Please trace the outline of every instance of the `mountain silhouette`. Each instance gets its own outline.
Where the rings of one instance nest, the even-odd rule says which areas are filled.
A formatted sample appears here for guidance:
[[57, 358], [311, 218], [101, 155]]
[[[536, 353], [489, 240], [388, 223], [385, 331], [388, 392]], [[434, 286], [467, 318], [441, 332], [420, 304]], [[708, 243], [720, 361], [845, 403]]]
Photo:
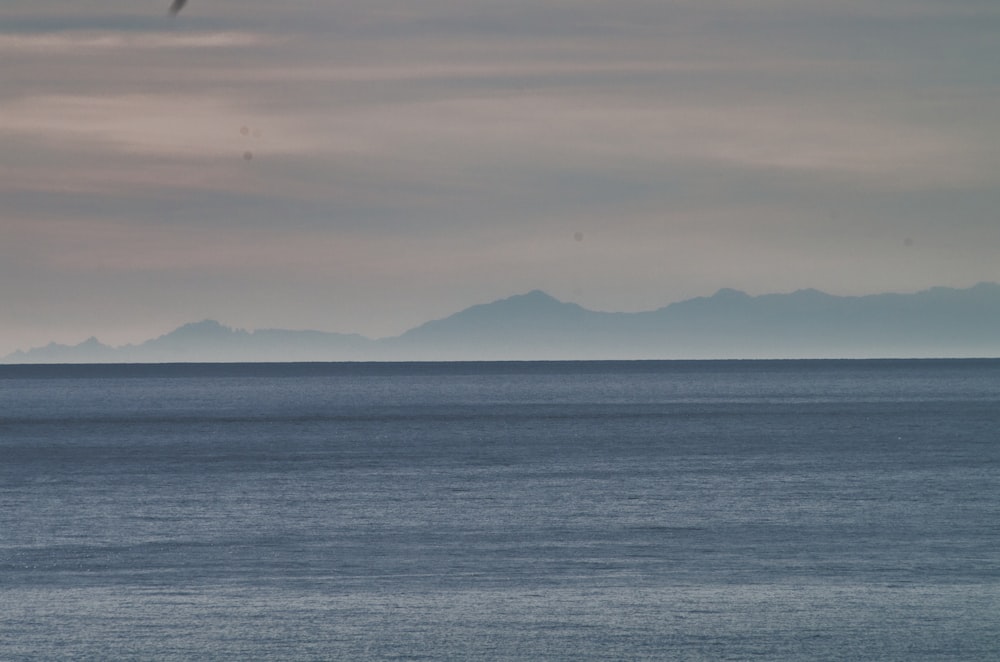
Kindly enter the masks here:
[[386, 350], [401, 356], [418, 353], [442, 359], [458, 354], [486, 359], [500, 359], [515, 355], [525, 358], [568, 358], [572, 355], [585, 356], [588, 348], [598, 341], [605, 343], [612, 341], [614, 329], [622, 324], [622, 318], [619, 314], [590, 311], [576, 304], [562, 302], [541, 291], [537, 290], [486, 304], [476, 305], [443, 319], [428, 322], [397, 337], [381, 341]]
[[719, 358], [962, 357], [1000, 356], [1000, 284], [982, 283], [967, 289], [936, 287], [918, 293], [836, 296], [808, 288], [785, 294], [750, 295], [733, 289], [721, 289], [712, 296], [693, 298], [650, 311], [630, 313], [597, 312], [559, 300], [538, 290], [467, 308], [443, 319], [430, 321], [393, 338], [374, 340], [355, 334], [267, 329], [252, 331], [230, 328], [210, 319], [186, 325], [141, 344], [112, 348], [92, 338], [74, 346], [52, 344], [4, 356], [4, 363], [328, 361], [409, 360], [510, 360]]

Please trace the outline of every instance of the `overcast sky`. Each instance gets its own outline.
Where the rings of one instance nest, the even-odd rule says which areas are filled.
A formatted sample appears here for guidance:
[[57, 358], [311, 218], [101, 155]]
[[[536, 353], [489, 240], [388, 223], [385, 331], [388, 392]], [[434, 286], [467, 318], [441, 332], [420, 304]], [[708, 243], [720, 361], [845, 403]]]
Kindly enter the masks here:
[[0, 354], [53, 341], [75, 343], [93, 335], [110, 344], [140, 341], [206, 317], [240, 328], [307, 328], [385, 336], [472, 305], [535, 289], [600, 311], [647, 310], [729, 286], [755, 294], [811, 287], [841, 295], [1000, 281], [1000, 4], [994, 0], [313, 0], [191, 0], [177, 18], [167, 16], [168, 0], [3, 0], [0, 17]]

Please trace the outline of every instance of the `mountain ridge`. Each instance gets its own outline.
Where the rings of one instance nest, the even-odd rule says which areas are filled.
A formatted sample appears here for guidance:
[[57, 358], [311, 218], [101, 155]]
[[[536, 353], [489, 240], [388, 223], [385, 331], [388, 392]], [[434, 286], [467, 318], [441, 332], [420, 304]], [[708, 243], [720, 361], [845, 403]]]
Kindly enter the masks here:
[[985, 282], [966, 288], [933, 287], [918, 292], [837, 296], [813, 289], [755, 295], [724, 287], [710, 296], [687, 299], [645, 312], [597, 312], [536, 290], [469, 307], [440, 319], [428, 321], [392, 338], [370, 339], [360, 335], [309, 330], [259, 329], [251, 331], [229, 327], [211, 319], [188, 323], [139, 344], [111, 347], [92, 337], [76, 345], [50, 344], [14, 352], [0, 359], [0, 363], [142, 363], [197, 362], [422, 360], [753, 358], [836, 358], [962, 356], [1000, 356], [1000, 284]]

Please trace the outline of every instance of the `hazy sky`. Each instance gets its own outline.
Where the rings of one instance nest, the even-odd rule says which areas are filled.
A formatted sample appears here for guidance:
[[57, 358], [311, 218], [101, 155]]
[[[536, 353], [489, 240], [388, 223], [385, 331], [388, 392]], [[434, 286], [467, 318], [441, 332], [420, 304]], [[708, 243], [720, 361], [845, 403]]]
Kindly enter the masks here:
[[310, 328], [385, 336], [471, 305], [538, 288], [596, 310], [643, 310], [731, 286], [755, 294], [813, 287], [837, 294], [915, 291], [933, 285], [963, 286], [1000, 279], [1000, 6], [996, 0], [487, 0], [191, 0], [177, 19], [167, 16], [168, 0], [3, 0], [0, 20], [0, 354], [53, 341], [75, 343], [93, 335], [110, 344], [138, 341], [206, 317], [237, 327]]

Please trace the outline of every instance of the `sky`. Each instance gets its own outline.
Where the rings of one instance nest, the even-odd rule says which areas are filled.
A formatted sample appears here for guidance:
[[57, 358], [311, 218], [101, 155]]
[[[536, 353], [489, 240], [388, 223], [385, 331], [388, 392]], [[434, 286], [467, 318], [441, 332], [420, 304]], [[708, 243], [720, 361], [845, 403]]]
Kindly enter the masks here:
[[597, 311], [649, 310], [728, 287], [756, 294], [814, 288], [840, 295], [916, 291], [933, 286], [963, 287], [1000, 279], [1000, 8], [996, 0], [510, 0], [292, 0], [191, 0], [177, 17], [168, 16], [168, 0], [3, 0], [0, 20], [0, 355], [54, 341], [73, 345], [93, 335], [111, 345], [143, 341], [188, 322], [211, 318], [237, 328], [296, 328], [390, 336], [469, 306], [536, 289]]

